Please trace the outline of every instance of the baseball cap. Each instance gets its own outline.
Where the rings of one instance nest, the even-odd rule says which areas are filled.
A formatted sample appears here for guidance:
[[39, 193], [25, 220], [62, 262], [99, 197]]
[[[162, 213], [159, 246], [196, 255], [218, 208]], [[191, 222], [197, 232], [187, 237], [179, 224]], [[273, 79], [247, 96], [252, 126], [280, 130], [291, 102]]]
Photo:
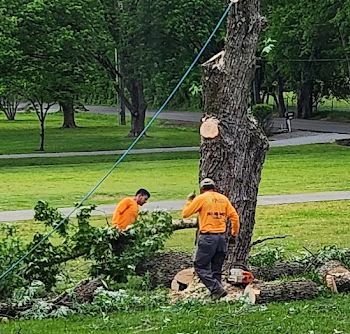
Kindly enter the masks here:
[[215, 182], [212, 179], [208, 178], [204, 178], [200, 183], [200, 187], [203, 188], [205, 186], [215, 186]]

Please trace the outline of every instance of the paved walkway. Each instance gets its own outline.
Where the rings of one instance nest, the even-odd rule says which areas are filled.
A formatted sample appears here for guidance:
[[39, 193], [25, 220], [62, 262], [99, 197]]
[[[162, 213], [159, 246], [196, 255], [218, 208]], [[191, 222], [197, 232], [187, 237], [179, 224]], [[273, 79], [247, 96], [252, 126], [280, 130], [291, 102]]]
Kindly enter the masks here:
[[[280, 139], [277, 135], [275, 140], [270, 140], [270, 147], [274, 147], [300, 145], [326, 143], [331, 143], [341, 139], [350, 139], [350, 134], [326, 133], [322, 133], [302, 132], [294, 133], [293, 138]], [[35, 158], [63, 157], [84, 156], [118, 155], [120, 155], [125, 151], [123, 150], [103, 151], [79, 152], [70, 152], [48, 153], [11, 154], [0, 154], [0, 159], [12, 159]], [[199, 151], [199, 147], [175, 147], [173, 148], [161, 148], [139, 149], [134, 149], [128, 154], [145, 154], [158, 153], [181, 152], [190, 152]]]
[[[279, 195], [272, 195], [258, 196], [258, 205], [261, 206], [274, 205], [298, 203], [311, 202], [327, 201], [346, 200], [350, 200], [350, 191], [337, 191], [335, 192], [305, 193], [306, 194]], [[17, 211], [6, 211], [0, 212], [0, 222], [8, 222], [26, 220], [32, 220], [34, 215], [34, 210], [19, 210]], [[184, 200], [169, 200], [167, 201], [153, 202], [146, 204], [143, 208], [148, 210], [161, 209], [165, 209], [171, 211], [176, 211], [181, 210], [185, 202]], [[113, 205], [99, 205], [93, 215], [99, 216], [104, 215], [111, 215], [115, 207], [114, 203]], [[65, 215], [69, 214], [74, 208], [63, 208], [59, 210]]]

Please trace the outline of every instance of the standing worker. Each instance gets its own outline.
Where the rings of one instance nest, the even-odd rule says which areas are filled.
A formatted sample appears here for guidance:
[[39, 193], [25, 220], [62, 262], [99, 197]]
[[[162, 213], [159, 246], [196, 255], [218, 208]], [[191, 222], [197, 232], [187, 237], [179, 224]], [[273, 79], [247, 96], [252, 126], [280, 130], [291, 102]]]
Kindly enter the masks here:
[[138, 215], [139, 207], [145, 204], [150, 197], [150, 193], [145, 189], [139, 189], [136, 193], [134, 197], [127, 197], [121, 200], [117, 205], [113, 214], [112, 221], [112, 225], [122, 231], [124, 231], [132, 224], [136, 221]]
[[226, 234], [227, 220], [230, 219], [232, 228], [230, 232], [233, 236], [237, 236], [239, 231], [239, 216], [227, 197], [215, 191], [215, 184], [213, 180], [209, 178], [205, 178], [200, 183], [200, 188], [201, 194], [195, 198], [195, 194], [188, 195], [188, 200], [182, 212], [183, 218], [187, 218], [195, 213], [199, 213], [199, 235], [197, 243], [197, 251], [195, 256], [194, 265], [195, 270], [200, 279], [209, 290], [213, 299], [220, 299], [228, 294], [223, 287], [221, 281], [221, 276], [223, 264], [226, 256], [228, 245]]

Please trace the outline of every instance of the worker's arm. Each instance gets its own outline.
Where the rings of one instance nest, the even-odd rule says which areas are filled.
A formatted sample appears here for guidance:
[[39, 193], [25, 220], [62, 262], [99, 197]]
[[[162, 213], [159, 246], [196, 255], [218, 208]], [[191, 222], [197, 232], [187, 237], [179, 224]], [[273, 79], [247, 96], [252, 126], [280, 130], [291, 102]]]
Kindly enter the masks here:
[[182, 211], [182, 216], [183, 218], [187, 218], [196, 213], [200, 210], [201, 207], [203, 202], [201, 198], [199, 197], [197, 197], [192, 200], [189, 199], [186, 203]]
[[227, 213], [227, 217], [230, 219], [231, 223], [231, 233], [233, 236], [237, 236], [239, 232], [240, 227], [239, 216], [237, 212], [230, 202], [228, 200]]

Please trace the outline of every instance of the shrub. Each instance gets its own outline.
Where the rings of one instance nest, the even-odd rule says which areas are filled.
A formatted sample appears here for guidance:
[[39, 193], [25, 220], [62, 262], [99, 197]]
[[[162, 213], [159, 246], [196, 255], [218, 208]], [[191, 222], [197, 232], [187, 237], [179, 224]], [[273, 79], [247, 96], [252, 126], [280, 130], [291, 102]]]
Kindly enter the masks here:
[[272, 115], [273, 117], [273, 110], [272, 106], [265, 104], [257, 104], [252, 107], [252, 111], [251, 112], [252, 114], [255, 118], [260, 126], [263, 130], [267, 136], [271, 135], [273, 122]]

